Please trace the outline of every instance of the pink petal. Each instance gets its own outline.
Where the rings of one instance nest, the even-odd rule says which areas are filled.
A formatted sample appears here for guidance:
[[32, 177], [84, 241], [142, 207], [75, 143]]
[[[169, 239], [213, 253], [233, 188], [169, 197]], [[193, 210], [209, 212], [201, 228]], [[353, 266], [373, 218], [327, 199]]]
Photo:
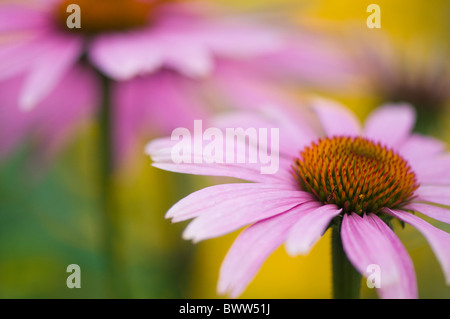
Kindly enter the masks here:
[[306, 212], [300, 216], [296, 224], [292, 226], [289, 232], [288, 238], [286, 242], [286, 251], [292, 256], [299, 254], [306, 255], [319, 238], [323, 235], [333, 218], [340, 214], [343, 209], [339, 209], [334, 205], [325, 205], [313, 210]]
[[417, 134], [413, 134], [401, 145], [399, 149], [399, 153], [406, 159], [415, 163], [419, 159], [428, 158], [432, 158], [445, 151], [445, 143], [439, 140], [430, 137], [424, 136]]
[[368, 138], [372, 139], [377, 142], [380, 142], [392, 147], [396, 147], [405, 141], [406, 141], [415, 123], [415, 113], [413, 108], [406, 104], [387, 104], [380, 107], [371, 113], [365, 122], [363, 135]]
[[355, 115], [342, 105], [333, 101], [320, 98], [313, 99], [312, 107], [318, 117], [327, 136], [339, 136], [343, 135], [348, 136], [360, 136], [361, 130], [359, 122]]
[[215, 54], [222, 57], [226, 57], [239, 58], [256, 56], [277, 51], [282, 44], [282, 36], [272, 28], [270, 29], [260, 25], [252, 25], [245, 21], [236, 21], [207, 23], [201, 24], [188, 35], [195, 40], [200, 41], [210, 50]]
[[54, 44], [51, 37], [48, 37], [47, 33], [44, 34], [25, 39], [21, 39], [13, 42], [7, 42], [0, 44], [0, 80], [7, 79], [11, 77], [19, 75], [30, 68], [35, 62], [38, 56], [40, 56], [51, 49]]
[[[191, 149], [188, 154], [190, 163], [183, 162], [176, 164], [172, 156], [172, 149], [179, 141], [167, 138], [162, 141], [157, 140], [151, 142], [146, 148], [146, 153], [151, 156], [154, 162], [152, 165], [159, 168], [175, 172], [204, 175], [221, 176], [226, 176], [238, 178], [250, 181], [261, 182], [265, 181], [275, 183], [285, 183], [296, 184], [296, 180], [292, 176], [290, 165], [287, 164], [288, 160], [281, 158], [278, 159], [279, 163], [278, 171], [274, 173], [263, 173], [263, 168], [268, 167], [269, 163], [263, 163], [260, 158], [256, 158], [254, 163], [250, 161], [248, 154], [250, 150], [259, 157], [260, 155], [253, 145], [244, 142], [238, 143], [234, 143], [233, 138], [225, 133], [223, 133], [224, 142], [221, 162], [204, 154], [201, 149], [195, 147], [193, 140], [196, 139], [194, 134], [191, 134]], [[227, 160], [225, 155], [231, 154], [229, 150], [225, 148], [233, 142], [235, 158], [232, 160]], [[242, 156], [244, 162], [238, 163], [237, 159], [237, 155]], [[198, 144], [204, 143], [203, 146], [209, 142], [204, 140]], [[274, 159], [277, 154], [273, 154]], [[200, 135], [196, 137], [201, 139]]]
[[425, 201], [434, 203], [444, 205], [450, 206], [450, 186], [434, 186], [422, 185], [415, 192], [418, 196], [417, 201]]
[[417, 176], [420, 183], [423, 184], [450, 185], [450, 156], [446, 154], [438, 157], [436, 155], [435, 157], [417, 160], [412, 163], [412, 167]]
[[282, 40], [280, 32], [271, 27], [269, 28], [262, 25], [254, 23], [245, 17], [241, 19], [234, 17], [230, 19], [226, 14], [224, 17], [223, 12], [212, 12], [214, 8], [208, 7], [203, 3], [196, 7], [194, 3], [190, 3], [189, 7], [178, 4], [175, 6], [166, 6], [160, 12], [160, 18], [153, 27], [164, 40], [176, 40], [179, 44], [181, 48], [191, 45], [201, 47], [217, 56], [224, 57], [238, 58], [251, 57], [271, 52], [278, 49]]
[[[377, 227], [383, 236], [386, 237], [394, 249], [395, 253], [392, 257], [397, 259], [397, 265], [400, 269], [401, 276], [399, 284], [386, 287], [381, 286], [379, 293], [382, 299], [417, 299], [418, 295], [416, 277], [414, 267], [411, 259], [404, 246], [394, 232], [378, 217], [374, 214], [369, 215], [364, 217], [368, 222]], [[381, 276], [383, 276], [383, 271], [381, 268]]]
[[0, 109], [0, 136], [3, 137], [0, 144], [0, 158], [4, 156], [15, 148], [25, 137], [32, 120], [31, 115], [25, 114], [19, 110], [17, 103], [18, 97], [17, 99], [23, 81], [22, 77], [17, 77], [9, 80], [0, 82], [0, 94], [2, 103]]
[[148, 139], [157, 135], [169, 134], [177, 127], [192, 128], [195, 119], [206, 118], [208, 113], [195, 94], [194, 85], [191, 80], [172, 72], [161, 71], [151, 75], [139, 77], [128, 81], [119, 82], [114, 86], [113, 99], [115, 111], [114, 117], [118, 120], [115, 122], [116, 156], [120, 161], [124, 160], [133, 148], [137, 146], [137, 142], [144, 138]]
[[[214, 62], [211, 53], [200, 45], [195, 45], [192, 43], [184, 43], [176, 39], [172, 39], [169, 42], [167, 38], [163, 46], [164, 54], [164, 65], [170, 67], [187, 76], [193, 78], [209, 76], [213, 71], [214, 67]], [[181, 45], [183, 49], [179, 49]]]
[[413, 202], [408, 205], [407, 209], [410, 209], [418, 212], [428, 216], [434, 219], [450, 224], [450, 208], [446, 208], [435, 206], [430, 204]]
[[199, 175], [231, 177], [253, 182], [283, 182], [283, 180], [276, 177], [276, 175], [264, 175], [257, 171], [231, 165], [217, 165], [213, 166], [208, 164], [207, 165], [191, 164], [181, 164], [159, 163], [153, 163], [152, 166], [163, 170], [180, 173]]
[[425, 237], [428, 241], [442, 267], [447, 283], [450, 284], [450, 234], [447, 233], [431, 225], [420, 218], [410, 213], [396, 210], [385, 209], [385, 212], [411, 225], [419, 230]]
[[152, 41], [153, 35], [146, 30], [133, 31], [135, 32], [100, 35], [93, 40], [88, 50], [89, 57], [93, 64], [95, 65], [106, 74], [111, 77], [118, 80], [127, 80], [139, 75], [153, 72], [163, 65], [164, 60], [162, 52], [157, 43]]
[[219, 202], [215, 202], [213, 207], [207, 207], [202, 210], [197, 218], [188, 225], [183, 234], [183, 239], [191, 239], [195, 242], [224, 235], [247, 225], [285, 212], [303, 203], [313, 201], [311, 194], [300, 191], [272, 189], [255, 191], [242, 196], [236, 196]]
[[295, 99], [290, 98], [279, 89], [275, 85], [253, 69], [249, 67], [247, 60], [229, 60], [217, 59], [216, 70], [212, 76], [215, 86], [223, 97], [228, 102], [233, 106], [242, 109], [258, 110], [269, 107], [290, 110], [294, 110], [298, 109], [298, 103]]
[[102, 35], [94, 39], [89, 51], [89, 57], [93, 63], [111, 77], [120, 80], [128, 80], [135, 76], [153, 72], [163, 66], [171, 67], [182, 74], [191, 77], [203, 77], [210, 74], [213, 69], [213, 58], [210, 51], [205, 46], [202, 39], [197, 39], [190, 34], [189, 26], [167, 26], [163, 23], [158, 23], [149, 28], [139, 30], [129, 33], [117, 33]]
[[[306, 123], [306, 119], [301, 117], [302, 113], [298, 114], [290, 111], [279, 108], [272, 107], [268, 108], [262, 108], [258, 111], [239, 111], [215, 117], [211, 122], [214, 127], [218, 127], [224, 129], [234, 127], [240, 127], [245, 130], [249, 128], [266, 128], [268, 132], [272, 129], [279, 129], [279, 148], [280, 156], [284, 157], [289, 160], [289, 165], [292, 165], [293, 158], [298, 157], [299, 151], [307, 145], [311, 144], [313, 140], [317, 140], [318, 136]], [[264, 143], [260, 140], [257, 142], [260, 148], [263, 144], [270, 151], [270, 143]]]
[[254, 68], [265, 72], [264, 74], [272, 78], [279, 79], [283, 81], [289, 80], [299, 82], [308, 87], [314, 87], [325, 88], [340, 92], [352, 90], [352, 87], [356, 87], [357, 81], [355, 66], [345, 51], [338, 45], [336, 45], [335, 40], [322, 34], [317, 37], [317, 33], [311, 34], [304, 32], [298, 32], [294, 35], [285, 35], [279, 48], [273, 52], [255, 57], [248, 61]]
[[64, 146], [74, 129], [82, 121], [93, 117], [100, 102], [100, 82], [95, 73], [90, 68], [77, 65], [67, 71], [51, 93], [39, 104], [31, 112], [34, 119], [34, 127], [30, 134], [35, 134], [40, 137], [41, 148], [49, 153], [47, 157]]
[[280, 151], [291, 156], [298, 156], [298, 152], [306, 145], [317, 139], [319, 135], [313, 124], [314, 114], [298, 107], [298, 102], [283, 93], [274, 85], [255, 72], [249, 70], [245, 62], [239, 63], [219, 60], [212, 79], [214, 86], [218, 88], [218, 94], [233, 107], [241, 110], [230, 115], [220, 117], [213, 122], [221, 127], [233, 127], [280, 128]]
[[82, 42], [81, 38], [75, 37], [61, 37], [54, 39], [54, 47], [42, 55], [36, 58], [24, 84], [23, 90], [19, 101], [19, 106], [26, 111], [32, 108], [51, 92], [70, 67], [74, 64], [79, 57], [82, 51]]
[[286, 240], [288, 231], [296, 222], [300, 214], [305, 210], [309, 210], [317, 205], [316, 203], [306, 203], [288, 212], [259, 222], [245, 229], [237, 238], [228, 252], [222, 264], [219, 277], [218, 290], [218, 294], [224, 294], [230, 291], [230, 296], [234, 298], [239, 296], [245, 289], [254, 277], [268, 256], [280, 246]]
[[29, 6], [13, 4], [4, 4], [0, 4], [0, 32], [9, 32], [27, 30], [35, 30], [47, 26], [49, 20], [46, 12], [39, 11]]
[[195, 192], [189, 195], [178, 202], [169, 209], [166, 215], [166, 218], [172, 218], [172, 222], [177, 222], [187, 220], [198, 216], [207, 209], [213, 209], [217, 203], [220, 203], [231, 200], [242, 200], [243, 197], [250, 196], [261, 192], [265, 194], [271, 192], [273, 193], [285, 191], [294, 190], [290, 185], [276, 184], [250, 183], [236, 183], [234, 184], [225, 184], [208, 187]]
[[58, 83], [53, 91], [44, 98], [32, 111], [24, 113], [18, 109], [18, 97], [24, 81], [24, 76], [5, 81], [0, 86], [0, 94], [3, 103], [0, 109], [0, 135], [6, 137], [0, 145], [0, 154], [4, 155], [30, 135], [33, 141], [38, 143], [39, 156], [48, 158], [61, 147], [68, 137], [70, 132], [79, 121], [93, 115], [95, 108], [98, 104], [99, 98], [99, 83], [91, 70], [77, 66], [69, 70]]
[[353, 212], [352, 215], [344, 214], [341, 230], [342, 241], [345, 253], [352, 264], [363, 276], [367, 275], [368, 266], [374, 264], [379, 266], [381, 270], [381, 287], [387, 287], [400, 284], [402, 272], [401, 265], [398, 260], [397, 251], [388, 238], [380, 230], [376, 225], [367, 218], [363, 218]]

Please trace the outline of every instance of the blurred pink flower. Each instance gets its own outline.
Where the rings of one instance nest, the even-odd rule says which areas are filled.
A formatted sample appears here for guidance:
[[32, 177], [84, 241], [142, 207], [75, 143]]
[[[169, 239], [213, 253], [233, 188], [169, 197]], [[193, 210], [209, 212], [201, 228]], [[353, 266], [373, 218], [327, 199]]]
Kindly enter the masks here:
[[[112, 92], [113, 113], [117, 155], [123, 156], [136, 140], [139, 133], [157, 133], [166, 132], [177, 126], [190, 124], [195, 117], [202, 117], [211, 112], [203, 98], [211, 89], [209, 82], [215, 82], [217, 90], [230, 97], [230, 102], [240, 101], [242, 96], [257, 96], [269, 103], [271, 98], [261, 89], [262, 77], [277, 76], [289, 71], [290, 76], [331, 84], [341, 83], [348, 70], [342, 56], [329, 50], [328, 46], [311, 37], [305, 40], [310, 44], [303, 46], [301, 37], [289, 35], [283, 31], [256, 23], [249, 17], [222, 16], [203, 3], [170, 1], [109, 0], [77, 1], [81, 9], [81, 29], [67, 29], [67, 6], [73, 1], [53, 0], [39, 0], [30, 5], [0, 4], [0, 34], [3, 38], [0, 43], [0, 89], [3, 93], [0, 99], [0, 133], [7, 138], [0, 143], [0, 154], [4, 154], [17, 144], [25, 135], [38, 133], [47, 144], [53, 144], [52, 140], [60, 140], [67, 127], [93, 114], [100, 101], [101, 93], [99, 72], [115, 81]], [[232, 86], [234, 78], [245, 84], [241, 87]], [[55, 124], [47, 122], [49, 118], [55, 118]], [[19, 113], [18, 108], [30, 111]]]
[[450, 98], [450, 93], [448, 89], [450, 82], [450, 66], [448, 62], [448, 53], [438, 45], [423, 45], [423, 43], [413, 43], [400, 47], [385, 34], [381, 33], [374, 38], [355, 44], [356, 49], [361, 51], [356, 57], [357, 67], [365, 75], [368, 88], [373, 90], [385, 100], [396, 102], [397, 101], [408, 102], [416, 108], [432, 112], [444, 108]]
[[[442, 267], [446, 280], [450, 285], [450, 235], [428, 223], [413, 212], [418, 212], [445, 223], [450, 223], [450, 210], [441, 205], [450, 206], [450, 156], [443, 143], [433, 138], [411, 133], [415, 120], [414, 110], [408, 105], [385, 104], [369, 115], [362, 128], [353, 113], [337, 103], [317, 98], [312, 105], [313, 113], [297, 114], [286, 114], [278, 110], [237, 112], [220, 118], [214, 122], [217, 128], [279, 128], [279, 170], [274, 174], [260, 174], [262, 163], [249, 162], [250, 149], [268, 148], [264, 141], [254, 140], [250, 133], [244, 148], [238, 138], [233, 151], [247, 160], [243, 163], [231, 163], [224, 160], [207, 163], [175, 163], [172, 159], [173, 146], [180, 142], [169, 138], [156, 139], [147, 146], [147, 152], [154, 161], [153, 166], [164, 170], [191, 174], [233, 177], [252, 182], [217, 185], [195, 192], [175, 204], [165, 216], [177, 222], [193, 219], [183, 234], [183, 238], [198, 241], [223, 235], [248, 226], [236, 239], [222, 264], [217, 291], [222, 294], [229, 292], [232, 297], [239, 296], [257, 273], [267, 257], [284, 242], [289, 255], [307, 254], [316, 242], [331, 225], [339, 226], [343, 248], [347, 257], [358, 272], [365, 276], [369, 265], [378, 264], [381, 270], [381, 287], [377, 291], [382, 298], [418, 298], [418, 293], [414, 268], [410, 257], [398, 238], [389, 226], [391, 219], [395, 218], [416, 228], [426, 237]], [[202, 158], [206, 153], [197, 154], [194, 146], [190, 155]]]
[[445, 123], [441, 124], [440, 120], [450, 107], [450, 73], [449, 52], [440, 42], [436, 43], [431, 39], [423, 39], [419, 38], [404, 43], [396, 41], [388, 33], [378, 32], [358, 36], [349, 39], [347, 46], [354, 64], [355, 76], [359, 78], [361, 84], [357, 94], [363, 98], [375, 98], [378, 103], [393, 102], [410, 103], [416, 110], [418, 115], [415, 130], [422, 133], [436, 135], [446, 130]]

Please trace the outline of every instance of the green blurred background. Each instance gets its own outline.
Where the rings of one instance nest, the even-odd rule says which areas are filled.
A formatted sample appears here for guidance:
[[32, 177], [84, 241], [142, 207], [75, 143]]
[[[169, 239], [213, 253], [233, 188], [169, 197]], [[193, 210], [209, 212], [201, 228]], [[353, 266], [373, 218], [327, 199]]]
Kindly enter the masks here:
[[[220, 264], [237, 233], [195, 244], [181, 240], [181, 232], [186, 224], [172, 224], [163, 216], [171, 205], [194, 190], [218, 182], [212, 179], [172, 174], [152, 168], [149, 159], [139, 149], [128, 164], [117, 171], [114, 180], [116, 196], [115, 200], [119, 213], [114, 223], [119, 231], [115, 240], [117, 276], [114, 280], [116, 291], [112, 291], [108, 276], [105, 254], [102, 250], [102, 221], [99, 212], [96, 141], [98, 133], [95, 123], [85, 122], [78, 127], [76, 135], [51, 162], [37, 163], [31, 155], [33, 148], [27, 141], [14, 153], [0, 163], [0, 298], [218, 298], [216, 287]], [[359, 40], [366, 41], [378, 33], [388, 37], [393, 49], [409, 53], [412, 62], [403, 66], [414, 71], [423, 59], [432, 59], [437, 51], [449, 58], [450, 2], [445, 0], [421, 1], [380, 0], [376, 1], [314, 1], [262, 0], [255, 1], [222, 0], [216, 1], [231, 7], [238, 12], [281, 15], [300, 26], [328, 33], [351, 52]], [[289, 258], [282, 247], [269, 258], [241, 298], [331, 298], [330, 236], [327, 232], [307, 257]], [[425, 239], [412, 227], [397, 232], [412, 257], [416, 270], [421, 298], [450, 298], [450, 292], [436, 259]], [[367, 81], [350, 91], [339, 92], [311, 91], [335, 98], [350, 106], [361, 119], [386, 98], [376, 90], [372, 75], [367, 73]], [[436, 116], [422, 126], [423, 131], [450, 142], [450, 126], [448, 100]], [[368, 29], [366, 8], [371, 2], [381, 6], [381, 29]], [[81, 289], [70, 289], [65, 285], [68, 274], [66, 269], [69, 264], [78, 264], [81, 268]], [[376, 293], [363, 285], [362, 296], [366, 298], [376, 298]], [[450, 231], [450, 226], [430, 221], [441, 228]], [[413, 46], [421, 49], [416, 51], [409, 49]], [[290, 87], [290, 91], [296, 91], [297, 87]]]

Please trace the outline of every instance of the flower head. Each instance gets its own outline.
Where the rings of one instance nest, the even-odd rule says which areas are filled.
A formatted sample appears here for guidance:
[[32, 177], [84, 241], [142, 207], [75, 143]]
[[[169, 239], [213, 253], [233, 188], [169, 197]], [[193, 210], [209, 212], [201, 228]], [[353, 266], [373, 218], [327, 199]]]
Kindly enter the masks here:
[[402, 157], [378, 143], [376, 144], [370, 140], [362, 137], [349, 137], [337, 136], [335, 137], [322, 139], [301, 151], [300, 158], [296, 159], [294, 168], [301, 189], [311, 193], [321, 202], [328, 204], [335, 204], [343, 209], [344, 213], [354, 212], [360, 214], [367, 212], [377, 213], [384, 207], [398, 208], [408, 204], [417, 188], [416, 177], [408, 164]]
[[[76, 28], [70, 29], [70, 31], [93, 35], [103, 33], [119, 31], [127, 31], [143, 27], [149, 23], [149, 19], [154, 19], [159, 4], [170, 1], [147, 1], [147, 2], [136, 0], [99, 0], [95, 1], [83, 0], [79, 0], [76, 4], [83, 9], [83, 24], [82, 28]], [[63, 31], [67, 30], [67, 8], [74, 2], [70, 0], [63, 0], [54, 7], [54, 12], [55, 22], [60, 26]]]
[[[448, 283], [450, 283], [450, 235], [426, 222], [416, 212], [446, 223], [450, 222], [449, 182], [450, 155], [445, 151], [444, 144], [433, 138], [411, 133], [415, 119], [415, 113], [409, 105], [385, 105], [372, 112], [362, 128], [355, 116], [339, 104], [324, 100], [317, 100], [313, 103], [314, 117], [286, 115], [281, 111], [258, 114], [238, 114], [224, 118], [217, 122], [222, 127], [276, 127], [280, 129], [280, 169], [276, 174], [266, 175], [260, 173], [258, 164], [242, 163], [231, 164], [220, 161], [213, 163], [174, 164], [171, 160], [170, 153], [175, 141], [159, 138], [148, 145], [147, 150], [154, 161], [153, 166], [176, 172], [234, 177], [253, 182], [213, 186], [196, 192], [179, 201], [168, 212], [166, 216], [176, 222], [194, 218], [183, 234], [184, 238], [196, 241], [219, 236], [247, 226], [234, 242], [221, 267], [218, 289], [219, 293], [229, 292], [234, 297], [240, 296], [266, 259], [274, 250], [284, 243], [290, 255], [307, 254], [316, 242], [331, 225], [338, 225], [345, 254], [358, 272], [367, 276], [367, 266], [374, 264], [379, 265], [382, 271], [381, 286], [378, 291], [382, 298], [414, 298], [418, 296], [414, 268], [410, 257], [391, 227], [391, 220], [397, 219], [418, 229], [428, 240], [441, 265]], [[267, 148], [269, 144], [249, 138], [249, 146]]]
[[[67, 112], [76, 114], [71, 122], [93, 114], [102, 94], [98, 84], [100, 75], [115, 81], [112, 92], [114, 127], [117, 142], [116, 155], [122, 157], [141, 133], [149, 136], [169, 132], [175, 127], [188, 124], [195, 118], [211, 112], [210, 107], [205, 107], [204, 96], [211, 91], [211, 85], [231, 98], [229, 105], [236, 105], [236, 101], [268, 91], [262, 89], [269, 74], [287, 71], [286, 58], [296, 59], [296, 71], [292, 73], [314, 80], [326, 70], [341, 70], [340, 59], [319, 41], [295, 36], [281, 28], [265, 25], [247, 17], [232, 14], [222, 15], [220, 10], [205, 3], [168, 0], [81, 0], [76, 2], [80, 9], [81, 27], [69, 27], [71, 0], [38, 0], [31, 5], [4, 3], [0, 4], [0, 86], [9, 87], [14, 83], [15, 89], [0, 98], [1, 105], [9, 116], [0, 116], [0, 131], [12, 134], [15, 141], [36, 127], [41, 127], [39, 116], [20, 114], [15, 108], [41, 114], [44, 103], [54, 106], [46, 108], [46, 116]], [[2, 153], [6, 153], [14, 144], [1, 144]], [[67, 88], [65, 96], [61, 96], [61, 86]], [[310, 63], [315, 59], [321, 61], [321, 65]], [[68, 103], [55, 103], [65, 97]], [[43, 140], [54, 138], [43, 133]], [[61, 132], [68, 125], [60, 125]], [[305, 48], [302, 43], [310, 43]], [[235, 81], [243, 82], [236, 86]], [[58, 137], [63, 133], [56, 131]]]

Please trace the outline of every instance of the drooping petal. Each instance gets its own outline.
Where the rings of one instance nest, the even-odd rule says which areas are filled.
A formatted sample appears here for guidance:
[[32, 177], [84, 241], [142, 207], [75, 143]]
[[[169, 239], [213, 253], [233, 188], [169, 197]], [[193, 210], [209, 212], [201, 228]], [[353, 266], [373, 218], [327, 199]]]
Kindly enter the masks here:
[[158, 12], [162, 18], [152, 28], [157, 28], [159, 33], [165, 37], [177, 36], [178, 42], [189, 45], [189, 43], [199, 45], [211, 52], [216, 56], [236, 59], [248, 58], [275, 51], [279, 48], [283, 39], [283, 33], [272, 27], [268, 27], [250, 20], [245, 16], [240, 18], [235, 15], [224, 15], [222, 11], [218, 11], [213, 6], [209, 6], [205, 3], [198, 4], [191, 3], [187, 6], [181, 3], [167, 5]]
[[23, 87], [19, 102], [19, 106], [24, 110], [28, 110], [32, 108], [54, 89], [58, 82], [64, 75], [74, 64], [81, 54], [82, 50], [82, 39], [77, 37], [55, 37], [54, 42], [54, 46], [45, 53], [39, 56], [33, 63]]
[[25, 39], [21, 39], [13, 41], [7, 41], [0, 44], [0, 80], [6, 79], [23, 74], [27, 70], [32, 67], [38, 57], [49, 51], [54, 45], [52, 37], [48, 37], [46, 33], [37, 35], [33, 34], [33, 37]]
[[279, 191], [291, 191], [295, 190], [289, 185], [277, 184], [251, 183], [235, 183], [231, 184], [224, 184], [211, 186], [192, 193], [173, 205], [168, 211], [165, 218], [172, 218], [172, 222], [177, 222], [187, 220], [198, 216], [208, 209], [213, 209], [218, 204], [222, 205], [224, 201], [235, 200], [242, 200], [239, 198], [248, 196], [248, 195], [273, 193]]
[[18, 97], [23, 80], [23, 77], [16, 77], [5, 81], [0, 81], [0, 95], [2, 99], [2, 103], [0, 109], [0, 135], [2, 138], [0, 145], [0, 158], [4, 156], [17, 147], [19, 143], [23, 140], [27, 133], [32, 122], [32, 118], [29, 113], [25, 114], [19, 109], [17, 103]]
[[45, 13], [30, 6], [14, 4], [7, 4], [4, 3], [0, 5], [0, 32], [12, 32], [26, 30], [35, 30], [47, 26], [48, 18]]
[[281, 47], [272, 53], [256, 56], [246, 62], [256, 69], [273, 79], [283, 81], [294, 81], [308, 87], [313, 87], [326, 88], [333, 91], [340, 91], [344, 90], [347, 92], [353, 88], [358, 81], [358, 71], [348, 54], [332, 38], [322, 34], [319, 37], [317, 33], [311, 34], [305, 32], [290, 35], [286, 35], [283, 40]]
[[363, 136], [392, 147], [396, 147], [406, 140], [409, 135], [410, 134], [415, 122], [415, 113], [413, 108], [406, 104], [387, 104], [380, 107], [371, 113], [365, 122]]
[[[314, 132], [307, 121], [307, 114], [290, 112], [282, 107], [286, 104], [281, 104], [279, 108], [273, 107], [262, 107], [258, 112], [253, 110], [235, 112], [215, 117], [211, 123], [214, 127], [218, 127], [224, 129], [234, 127], [239, 127], [245, 130], [249, 128], [266, 129], [269, 135], [271, 130], [279, 130], [279, 150], [280, 156], [289, 159], [292, 164], [292, 159], [298, 157], [299, 150], [318, 138], [318, 133]], [[254, 141], [260, 148], [264, 146], [269, 150], [271, 149], [269, 141], [265, 141], [261, 139]]]
[[33, 126], [30, 131], [35, 137], [39, 137], [42, 149], [50, 154], [46, 157], [52, 156], [55, 151], [61, 148], [71, 135], [79, 123], [94, 116], [100, 101], [100, 82], [95, 72], [91, 69], [78, 64], [69, 69], [46, 98], [31, 111], [33, 119]]
[[333, 218], [340, 214], [340, 212], [343, 210], [334, 205], [324, 205], [314, 210], [306, 212], [300, 216], [296, 224], [290, 229], [288, 238], [286, 242], [286, 251], [292, 256], [299, 254], [307, 254], [316, 242], [323, 234]]
[[423, 203], [413, 202], [408, 205], [407, 208], [418, 212], [428, 216], [434, 219], [450, 224], [450, 208], [446, 208], [437, 206], [435, 205]]
[[195, 46], [185, 47], [184, 50], [177, 50], [179, 44], [175, 40], [174, 43], [166, 44], [166, 51], [164, 65], [171, 67], [188, 77], [193, 78], [203, 78], [209, 76], [213, 72], [214, 66], [214, 60], [210, 53], [205, 49], [199, 46]]
[[232, 21], [220, 21], [201, 23], [195, 28], [191, 29], [187, 36], [204, 44], [207, 49], [212, 51], [216, 56], [231, 58], [243, 58], [247, 57], [260, 56], [264, 54], [275, 52], [279, 49], [282, 44], [283, 39], [282, 35], [273, 28], [267, 28], [261, 25], [253, 25], [244, 20], [238, 21], [237, 19]]
[[348, 258], [353, 265], [363, 276], [367, 275], [368, 266], [375, 265], [379, 266], [381, 273], [381, 287], [388, 287], [394, 285], [398, 285], [400, 281], [402, 273], [401, 265], [397, 258], [397, 251], [393, 246], [389, 239], [381, 232], [379, 228], [373, 225], [367, 218], [363, 218], [353, 212], [351, 215], [344, 213], [341, 230], [341, 236], [344, 250]]
[[212, 53], [206, 46], [203, 39], [195, 32], [198, 21], [186, 21], [182, 20], [175, 22], [169, 17], [164, 17], [150, 27], [127, 33], [113, 33], [99, 36], [93, 42], [89, 50], [89, 54], [91, 61], [108, 75], [119, 80], [128, 80], [135, 76], [154, 72], [163, 66], [169, 67], [174, 70], [189, 77], [202, 77], [208, 75], [212, 72], [214, 65]]
[[163, 53], [157, 43], [153, 40], [153, 34], [148, 32], [139, 30], [138, 31], [123, 33], [116, 33], [101, 35], [95, 38], [90, 45], [88, 52], [91, 62], [106, 74], [111, 77], [118, 80], [128, 80], [138, 75], [153, 72], [163, 65], [164, 60]]
[[182, 164], [160, 163], [153, 163], [152, 166], [163, 170], [180, 173], [188, 174], [212, 176], [232, 177], [253, 182], [278, 182], [283, 182], [282, 180], [278, 179], [273, 175], [264, 175], [257, 171], [236, 166], [223, 164], [219, 165], [203, 164], [205, 165], [195, 164]]
[[[397, 259], [397, 264], [400, 270], [401, 276], [400, 280], [398, 284], [386, 287], [380, 287], [379, 292], [380, 296], [385, 299], [414, 299], [418, 298], [418, 293], [416, 277], [414, 267], [411, 259], [404, 246], [396, 235], [380, 218], [373, 214], [371, 214], [364, 217], [367, 221], [378, 228], [382, 235], [387, 238], [396, 253], [391, 257]], [[381, 276], [383, 276], [383, 272], [381, 269]]]
[[312, 208], [317, 207], [317, 203], [306, 203], [288, 212], [259, 222], [245, 229], [237, 238], [228, 252], [222, 264], [220, 271], [218, 287], [218, 293], [223, 294], [230, 292], [231, 297], [238, 297], [245, 289], [257, 273], [264, 262], [272, 252], [273, 252], [286, 240], [288, 231], [297, 220], [299, 215], [304, 211]]
[[99, 97], [99, 82], [92, 70], [77, 66], [69, 70], [57, 84], [53, 90], [31, 111], [25, 113], [18, 108], [18, 100], [25, 77], [23, 76], [0, 82], [0, 95], [2, 99], [2, 107], [0, 107], [0, 135], [4, 137], [0, 147], [0, 156], [5, 155], [27, 137], [38, 144], [39, 156], [50, 158], [53, 154], [69, 136], [70, 131], [74, 128], [76, 124], [94, 114], [95, 109], [98, 105]]
[[447, 283], [450, 284], [450, 234], [447, 233], [431, 225], [422, 219], [410, 213], [396, 210], [385, 209], [385, 212], [405, 222], [418, 229], [425, 237], [428, 241], [436, 256], [443, 270]]
[[315, 98], [312, 104], [312, 107], [318, 117], [327, 136], [337, 136], [341, 135], [358, 136], [361, 134], [361, 130], [359, 122], [355, 115], [342, 105], [334, 101], [320, 98]]
[[[288, 183], [295, 184], [295, 178], [292, 178], [292, 173], [290, 168], [291, 162], [285, 158], [281, 158], [278, 153], [271, 152], [263, 156], [261, 150], [241, 139], [237, 143], [234, 135], [235, 131], [222, 133], [217, 138], [221, 140], [221, 145], [215, 155], [206, 153], [202, 150], [211, 142], [203, 139], [201, 133], [196, 135], [194, 127], [194, 133], [192, 137], [190, 132], [186, 131], [182, 138], [175, 137], [174, 140], [167, 138], [163, 141], [159, 140], [154, 141], [149, 144], [146, 149], [146, 153], [149, 154], [154, 162], [152, 165], [159, 168], [175, 172], [205, 175], [233, 177], [254, 182]], [[185, 151], [183, 148], [183, 155], [179, 155], [177, 146], [181, 143], [187, 146]], [[199, 126], [196, 130], [200, 130]]]
[[117, 82], [113, 89], [114, 116], [115, 120], [116, 158], [123, 160], [141, 137], [151, 138], [156, 135], [169, 134], [176, 128], [181, 127], [191, 129], [195, 119], [207, 118], [209, 112], [201, 104], [195, 93], [194, 86], [191, 80], [172, 72], [161, 71], [154, 74], [140, 77], [127, 81]]
[[98, 36], [92, 41], [88, 50], [89, 58], [94, 65], [111, 77], [117, 80], [128, 80], [135, 76], [153, 72], [163, 64], [163, 60], [162, 53], [157, 43], [151, 41], [153, 37], [151, 33], [140, 31], [106, 34]]
[[188, 225], [183, 234], [183, 239], [190, 239], [195, 242], [224, 235], [240, 228], [256, 222], [285, 212], [292, 208], [304, 203], [313, 201], [311, 194], [305, 192], [299, 191], [272, 189], [256, 191], [243, 195], [234, 197], [216, 202], [214, 206], [205, 208], [198, 214], [200, 215]]

